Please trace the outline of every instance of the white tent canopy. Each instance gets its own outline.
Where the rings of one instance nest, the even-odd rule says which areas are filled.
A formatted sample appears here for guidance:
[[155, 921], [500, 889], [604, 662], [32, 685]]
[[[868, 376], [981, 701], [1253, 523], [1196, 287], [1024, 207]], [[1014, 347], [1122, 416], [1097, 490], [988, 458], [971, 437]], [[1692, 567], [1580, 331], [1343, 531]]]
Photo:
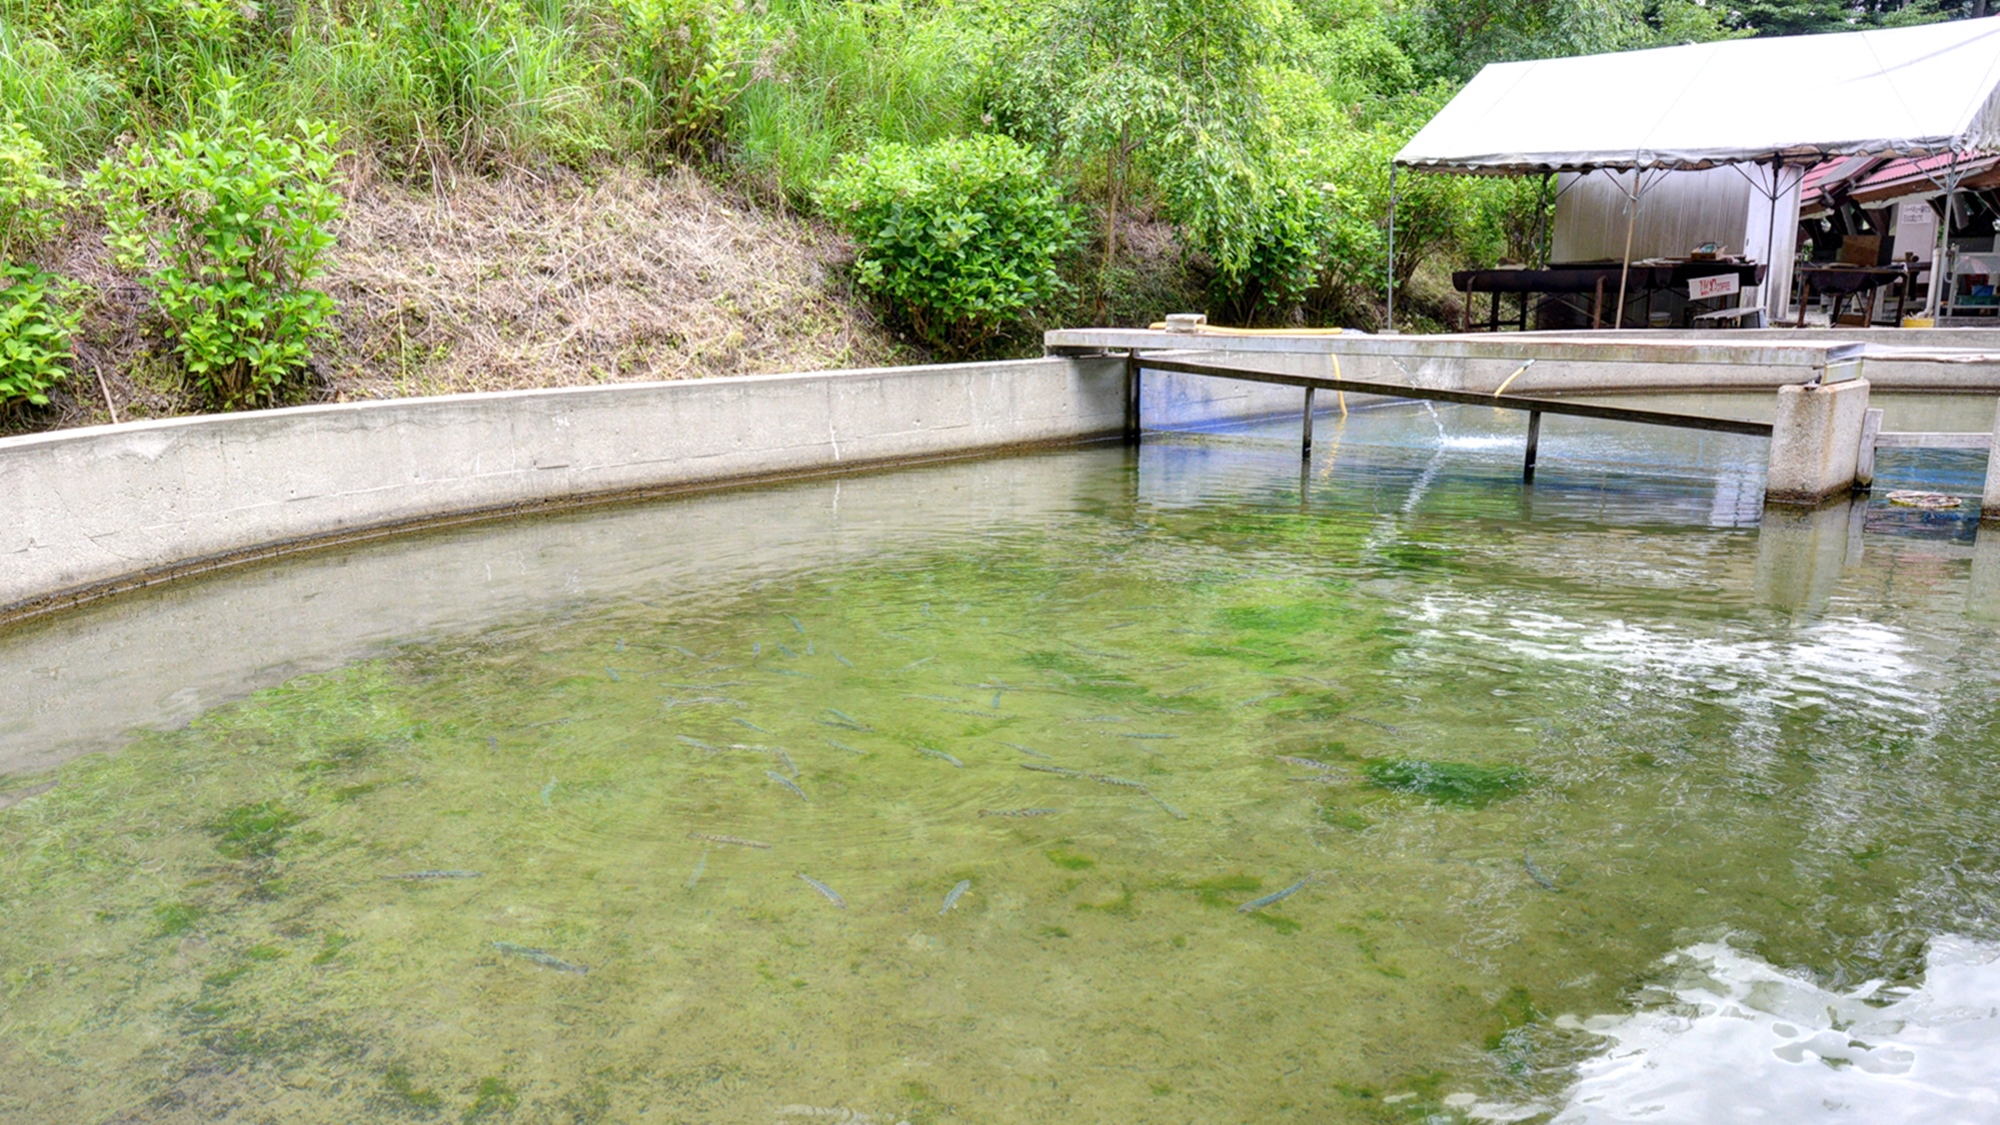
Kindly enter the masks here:
[[1727, 41], [1621, 53], [1488, 65], [1395, 156], [1397, 165], [1435, 171], [1500, 174], [1607, 169], [1695, 169], [1777, 159], [1808, 162], [1827, 156], [2000, 151], [2000, 17], [1825, 35]]

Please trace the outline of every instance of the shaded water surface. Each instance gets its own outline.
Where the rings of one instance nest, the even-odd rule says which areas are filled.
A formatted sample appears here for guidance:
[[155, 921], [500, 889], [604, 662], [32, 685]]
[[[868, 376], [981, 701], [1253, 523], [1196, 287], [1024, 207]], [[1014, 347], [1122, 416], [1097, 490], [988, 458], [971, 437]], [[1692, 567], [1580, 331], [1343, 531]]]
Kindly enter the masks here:
[[[99, 611], [0, 642], [85, 681], [91, 640], [241, 589], [309, 589], [337, 607], [259, 610], [308, 622], [264, 661], [192, 635], [157, 662], [228, 665], [253, 693], [106, 750], [0, 783], [0, 1121], [1323, 1122], [1690, 1120], [1758, 1099], [1773, 1066], [1809, 1093], [1837, 1079], [1856, 1120], [1897, 1120], [1918, 1080], [1976, 1094], [1990, 1052], [1933, 1050], [1925, 988], [1987, 989], [1995, 924], [2000, 766], [1992, 575], [1962, 520], [1915, 529], [1880, 505], [1779, 529], [1757, 527], [1761, 442], [1680, 436], [1637, 458], [1630, 429], [1549, 428], [1537, 486], [1521, 490], [1504, 418], [1399, 407], [1327, 420], [1306, 473], [1277, 429], [936, 469], [577, 516], [324, 556]], [[410, 572], [469, 573], [503, 555], [537, 578], [514, 596], [452, 614], [366, 586], [387, 557]], [[1614, 1061], [1641, 1048], [1720, 1100], [1699, 1111], [1640, 1089], [1661, 1072]], [[1702, 1038], [1700, 1014], [1738, 1005], [1766, 1039]], [[597, 572], [533, 568], [584, 541]], [[433, 624], [404, 634], [358, 622], [405, 612]], [[848, 523], [824, 513], [835, 488], [870, 511]], [[787, 512], [818, 530], [772, 549]]]

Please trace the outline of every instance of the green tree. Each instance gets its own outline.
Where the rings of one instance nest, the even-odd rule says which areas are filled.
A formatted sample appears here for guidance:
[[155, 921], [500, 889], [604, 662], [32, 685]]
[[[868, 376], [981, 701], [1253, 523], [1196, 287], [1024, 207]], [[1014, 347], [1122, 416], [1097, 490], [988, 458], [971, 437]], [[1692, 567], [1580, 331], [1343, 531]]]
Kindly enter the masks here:
[[1271, 199], [1261, 176], [1270, 139], [1260, 88], [1261, 73], [1275, 55], [1278, 27], [1289, 6], [1281, 0], [1247, 0], [1220, 5], [1206, 0], [1052, 0], [1034, 25], [1030, 46], [1006, 99], [1015, 123], [1050, 139], [1059, 159], [1079, 169], [1103, 197], [1101, 259], [1107, 265], [1119, 256], [1119, 227], [1143, 181], [1159, 190], [1169, 216], [1207, 252], [1225, 274], [1246, 268], [1256, 239], [1250, 232]]

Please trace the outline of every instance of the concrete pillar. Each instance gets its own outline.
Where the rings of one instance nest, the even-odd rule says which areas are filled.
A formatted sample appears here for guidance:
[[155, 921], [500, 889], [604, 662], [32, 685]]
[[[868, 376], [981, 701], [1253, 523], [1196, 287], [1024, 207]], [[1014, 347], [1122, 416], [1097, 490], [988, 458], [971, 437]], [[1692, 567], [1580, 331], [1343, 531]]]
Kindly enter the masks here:
[[1996, 406], [1996, 414], [1993, 441], [1989, 448], [1988, 461], [1981, 506], [1981, 523], [1989, 525], [2000, 524], [2000, 406]]
[[1767, 504], [1810, 507], [1852, 491], [1856, 484], [1864, 419], [1868, 408], [1869, 384], [1858, 378], [1827, 385], [1780, 387], [1770, 449], [1765, 498]]

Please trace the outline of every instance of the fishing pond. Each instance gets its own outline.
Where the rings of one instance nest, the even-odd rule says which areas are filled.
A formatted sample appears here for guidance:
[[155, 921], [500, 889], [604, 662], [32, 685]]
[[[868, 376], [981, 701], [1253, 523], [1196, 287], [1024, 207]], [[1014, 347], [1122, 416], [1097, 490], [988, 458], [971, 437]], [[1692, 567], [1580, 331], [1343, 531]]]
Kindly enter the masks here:
[[1984, 458], [1946, 451], [1884, 452], [1875, 498], [1779, 528], [1761, 509], [1762, 440], [1554, 419], [1533, 486], [1520, 484], [1518, 417], [1406, 403], [1322, 417], [1312, 460], [1300, 463], [1296, 421], [575, 511], [316, 552], [109, 600], [0, 634], [19, 703], [0, 735], [0, 1122], [1421, 1122], [1990, 1121], [2000, 1098], [2000, 574], [1975, 535], [1976, 512], [1892, 507], [1892, 488], [1976, 492]]

